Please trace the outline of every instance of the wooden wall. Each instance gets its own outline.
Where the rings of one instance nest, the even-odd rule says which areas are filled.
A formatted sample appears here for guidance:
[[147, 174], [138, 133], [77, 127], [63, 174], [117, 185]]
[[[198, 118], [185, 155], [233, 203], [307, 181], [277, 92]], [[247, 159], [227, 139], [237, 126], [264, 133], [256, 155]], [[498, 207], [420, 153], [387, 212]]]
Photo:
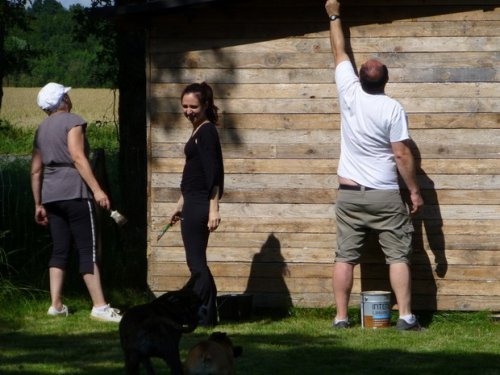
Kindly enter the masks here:
[[[212, 84], [222, 116], [219, 129], [225, 159], [226, 189], [221, 206], [222, 223], [218, 231], [210, 236], [208, 258], [220, 294], [250, 292], [258, 306], [329, 306], [333, 304], [331, 278], [336, 242], [334, 212], [337, 185], [336, 170], [339, 152], [339, 116], [324, 0], [257, 1], [233, 0], [150, 16], [148, 41], [149, 223], [148, 282], [155, 293], [180, 288], [188, 274], [179, 228], [172, 228], [159, 243], [155, 238], [178, 198], [183, 161], [183, 146], [190, 134], [190, 124], [182, 117], [179, 96], [185, 84], [204, 80]], [[416, 231], [413, 264], [415, 309], [465, 310], [500, 309], [500, 71], [500, 7], [497, 1], [449, 0], [384, 0], [344, 1], [343, 19], [357, 65], [371, 57], [378, 57], [388, 65], [391, 80], [386, 92], [401, 102], [407, 110], [416, 154], [421, 156], [419, 176], [427, 206], [415, 220]], [[352, 303], [358, 304], [360, 290], [387, 288], [387, 270], [376, 250], [357, 271]]]

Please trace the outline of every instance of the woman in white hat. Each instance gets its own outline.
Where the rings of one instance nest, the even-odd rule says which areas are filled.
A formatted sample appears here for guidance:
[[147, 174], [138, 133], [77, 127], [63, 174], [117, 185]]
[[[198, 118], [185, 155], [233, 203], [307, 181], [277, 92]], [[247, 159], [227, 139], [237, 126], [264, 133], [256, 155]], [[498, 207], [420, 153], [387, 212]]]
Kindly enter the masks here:
[[62, 303], [62, 292], [65, 273], [72, 237], [79, 254], [79, 267], [93, 303], [91, 318], [105, 321], [120, 322], [121, 316], [118, 310], [111, 307], [106, 303], [102, 289], [96, 255], [96, 228], [94, 200], [102, 207], [109, 210], [111, 205], [108, 196], [101, 188], [92, 171], [88, 157], [89, 146], [85, 134], [87, 124], [85, 120], [79, 116], [71, 113], [72, 103], [67, 93], [72, 88], [56, 83], [49, 83], [40, 90], [37, 99], [39, 107], [47, 113], [48, 117], [41, 123], [36, 132], [33, 146], [31, 172], [31, 182], [35, 205], [35, 220], [38, 224], [49, 226], [53, 242], [53, 250], [49, 265], [51, 304], [47, 314], [57, 316], [68, 316], [68, 307]]

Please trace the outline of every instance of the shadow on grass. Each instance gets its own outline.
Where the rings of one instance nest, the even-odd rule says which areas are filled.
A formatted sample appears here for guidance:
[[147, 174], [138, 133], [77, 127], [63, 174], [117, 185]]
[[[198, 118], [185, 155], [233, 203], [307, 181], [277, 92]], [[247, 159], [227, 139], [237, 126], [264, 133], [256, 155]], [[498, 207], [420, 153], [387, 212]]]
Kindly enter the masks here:
[[[279, 374], [368, 374], [373, 375], [404, 374], [469, 374], [480, 373], [484, 375], [498, 374], [500, 360], [497, 354], [436, 351], [428, 352], [425, 348], [425, 339], [420, 339], [418, 345], [407, 350], [383, 348], [391, 342], [391, 337], [400, 337], [401, 333], [355, 330], [338, 332], [326, 329], [323, 335], [308, 335], [287, 333], [265, 334], [239, 333], [229, 334], [235, 344], [244, 346], [243, 356], [237, 360], [238, 374], [260, 375]], [[122, 355], [119, 345], [118, 330], [102, 332], [79, 334], [52, 334], [34, 335], [21, 332], [0, 335], [0, 373], [5, 374], [18, 374], [31, 375], [47, 373], [70, 374], [123, 374]], [[196, 333], [184, 336], [181, 343], [181, 357], [185, 358], [188, 348], [207, 336], [208, 332], [198, 330]], [[352, 336], [371, 343], [366, 347], [373, 347], [374, 341], [379, 340], [380, 349], [352, 349]], [[159, 373], [167, 373], [165, 364], [155, 360], [155, 365]], [[228, 328], [233, 329], [238, 326], [227, 327], [221, 326], [220, 329]], [[415, 340], [411, 335], [408, 340]]]

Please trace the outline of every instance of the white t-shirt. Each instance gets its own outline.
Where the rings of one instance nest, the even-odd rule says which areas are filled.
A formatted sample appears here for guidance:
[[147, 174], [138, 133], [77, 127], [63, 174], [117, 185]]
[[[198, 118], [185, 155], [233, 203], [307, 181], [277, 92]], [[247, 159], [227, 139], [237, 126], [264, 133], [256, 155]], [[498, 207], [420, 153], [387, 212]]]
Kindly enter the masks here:
[[369, 94], [363, 91], [362, 87], [350, 61], [346, 60], [337, 65], [335, 76], [341, 112], [341, 151], [338, 169], [338, 175], [352, 180], [363, 186], [379, 189], [398, 189], [397, 169], [391, 143], [409, 139], [407, 116], [401, 104], [395, 100], [383, 94]]

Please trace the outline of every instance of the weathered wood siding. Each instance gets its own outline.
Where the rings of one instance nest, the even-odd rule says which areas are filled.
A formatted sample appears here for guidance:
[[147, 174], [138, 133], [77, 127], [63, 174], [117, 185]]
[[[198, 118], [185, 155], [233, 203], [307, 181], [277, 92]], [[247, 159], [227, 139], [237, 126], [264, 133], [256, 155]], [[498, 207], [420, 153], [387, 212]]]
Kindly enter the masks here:
[[[179, 96], [187, 83], [205, 81], [213, 85], [222, 116], [219, 130], [225, 158], [226, 190], [221, 206], [222, 222], [219, 230], [211, 235], [207, 256], [220, 294], [252, 292], [258, 305], [332, 306], [333, 302], [331, 279], [336, 242], [334, 212], [337, 180], [335, 175], [339, 152], [339, 116], [324, 0], [238, 1], [213, 3], [150, 18], [148, 65], [149, 125], [149, 285], [156, 293], [181, 287], [188, 275], [179, 227], [171, 229], [158, 244], [155, 238], [178, 198], [183, 161], [183, 146], [190, 134], [190, 124], [182, 117]], [[344, 1], [344, 20], [356, 65], [373, 56], [387, 63], [391, 79], [386, 91], [402, 103], [409, 114], [411, 133], [421, 157], [419, 175], [427, 206], [415, 220], [414, 301], [415, 309], [500, 310], [500, 70], [500, 8], [497, 1], [473, 1], [374, 0], [368, 1]], [[379, 254], [366, 258], [368, 264], [357, 270], [352, 303], [357, 304], [362, 289], [387, 288], [387, 271]]]

